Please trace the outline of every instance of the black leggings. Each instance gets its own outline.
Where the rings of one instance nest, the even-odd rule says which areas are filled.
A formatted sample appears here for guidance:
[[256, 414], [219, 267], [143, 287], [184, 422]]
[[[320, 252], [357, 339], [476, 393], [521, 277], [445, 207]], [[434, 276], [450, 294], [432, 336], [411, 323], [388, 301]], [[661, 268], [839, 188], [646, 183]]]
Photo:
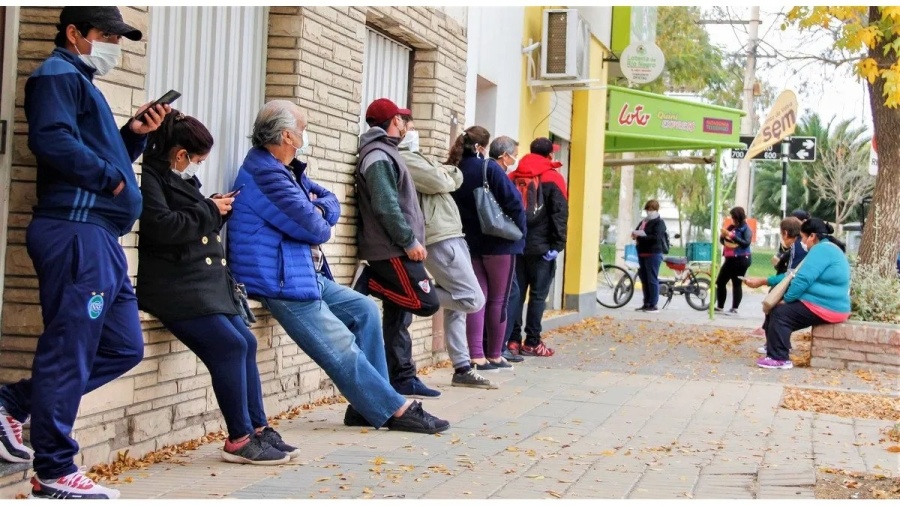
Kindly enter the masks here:
[[751, 263], [751, 258], [748, 255], [739, 257], [727, 257], [724, 262], [718, 275], [716, 282], [716, 287], [717, 307], [723, 310], [727, 296], [727, 284], [731, 280], [733, 289], [733, 301], [732, 308], [737, 310], [742, 299], [742, 281], [737, 277], [745, 275]]

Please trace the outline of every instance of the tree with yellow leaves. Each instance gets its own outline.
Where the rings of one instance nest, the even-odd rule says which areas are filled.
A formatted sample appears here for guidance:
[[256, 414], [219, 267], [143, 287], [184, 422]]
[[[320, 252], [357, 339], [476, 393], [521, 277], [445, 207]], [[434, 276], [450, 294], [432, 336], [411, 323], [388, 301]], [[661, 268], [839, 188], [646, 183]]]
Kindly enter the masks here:
[[817, 28], [837, 29], [836, 49], [844, 50], [856, 55], [856, 71], [868, 84], [874, 127], [874, 138], [879, 154], [879, 169], [859, 253], [859, 263], [877, 268], [886, 276], [896, 276], [896, 260], [900, 251], [900, 152], [900, 6], [872, 6], [824, 7], [793, 7], [787, 15], [787, 23], [796, 24], [801, 30]]

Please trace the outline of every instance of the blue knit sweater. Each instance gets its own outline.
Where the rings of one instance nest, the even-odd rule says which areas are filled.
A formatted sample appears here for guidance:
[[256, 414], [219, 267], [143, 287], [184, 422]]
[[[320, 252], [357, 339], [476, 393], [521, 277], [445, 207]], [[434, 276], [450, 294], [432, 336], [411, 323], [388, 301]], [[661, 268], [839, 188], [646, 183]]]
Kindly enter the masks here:
[[849, 293], [850, 289], [850, 266], [845, 254], [840, 248], [826, 240], [824, 240], [811, 248], [802, 264], [795, 274], [784, 297], [784, 302], [804, 301], [829, 310], [840, 313], [849, 313], [851, 309]]

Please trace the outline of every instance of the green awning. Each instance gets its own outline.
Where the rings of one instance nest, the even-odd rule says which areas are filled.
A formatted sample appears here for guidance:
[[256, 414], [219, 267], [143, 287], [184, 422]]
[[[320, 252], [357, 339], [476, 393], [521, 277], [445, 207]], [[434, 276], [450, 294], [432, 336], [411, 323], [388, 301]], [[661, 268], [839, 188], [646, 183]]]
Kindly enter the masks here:
[[605, 142], [605, 153], [741, 148], [746, 147], [739, 141], [741, 117], [746, 114], [741, 110], [706, 104], [625, 88], [609, 86], [609, 111]]

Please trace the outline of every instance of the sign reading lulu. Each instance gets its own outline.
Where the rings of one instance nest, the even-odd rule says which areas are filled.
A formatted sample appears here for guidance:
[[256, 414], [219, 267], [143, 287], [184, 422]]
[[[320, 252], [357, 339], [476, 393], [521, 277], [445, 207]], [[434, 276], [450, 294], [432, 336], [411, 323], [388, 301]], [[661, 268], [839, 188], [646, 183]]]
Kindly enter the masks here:
[[796, 129], [796, 125], [798, 105], [796, 96], [792, 90], [785, 90], [778, 96], [761, 129], [749, 147], [745, 156], [752, 159], [759, 153], [765, 151], [768, 147], [773, 146], [783, 139], [793, 134]]

